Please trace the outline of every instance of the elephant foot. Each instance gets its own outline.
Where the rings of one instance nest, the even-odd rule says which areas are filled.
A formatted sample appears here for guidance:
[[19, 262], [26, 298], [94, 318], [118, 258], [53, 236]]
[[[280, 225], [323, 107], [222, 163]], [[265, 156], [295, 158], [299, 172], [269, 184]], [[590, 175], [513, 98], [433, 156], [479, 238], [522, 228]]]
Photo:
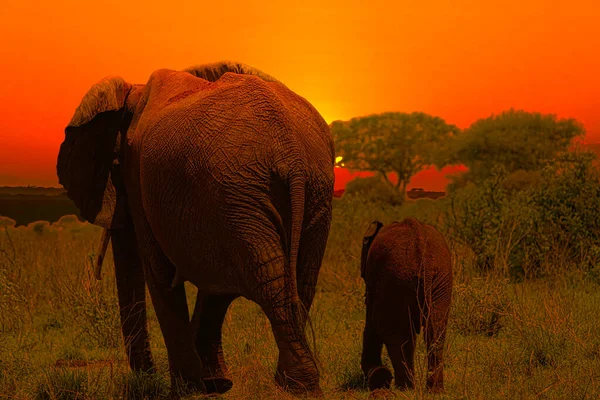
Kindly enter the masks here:
[[372, 391], [379, 389], [388, 389], [391, 385], [392, 378], [392, 374], [389, 369], [384, 366], [377, 366], [379, 367], [372, 368], [369, 372], [367, 379], [369, 390]]
[[231, 389], [234, 383], [229, 379], [225, 377], [210, 377], [205, 379], [204, 377], [203, 382], [206, 388], [206, 393], [211, 394], [216, 393], [221, 394], [225, 393]]
[[291, 374], [278, 368], [275, 377], [276, 383], [283, 389], [291, 394], [317, 398], [323, 397], [323, 392], [319, 385], [318, 373], [316, 378], [307, 376], [305, 373], [297, 373]]

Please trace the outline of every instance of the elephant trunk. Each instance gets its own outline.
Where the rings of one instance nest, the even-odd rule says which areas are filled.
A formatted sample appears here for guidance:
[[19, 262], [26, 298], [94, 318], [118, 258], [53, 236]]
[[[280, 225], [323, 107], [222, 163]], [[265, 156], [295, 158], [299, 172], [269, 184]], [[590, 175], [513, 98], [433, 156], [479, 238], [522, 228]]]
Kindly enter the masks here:
[[145, 296], [145, 283], [141, 260], [139, 256], [136, 237], [131, 221], [124, 229], [110, 231], [113, 252], [122, 330], [130, 366], [133, 371], [140, 371], [149, 372], [153, 371], [153, 365], [149, 342], [149, 337], [147, 329], [147, 322]]
[[105, 255], [110, 239], [110, 235], [108, 229], [104, 227], [102, 234], [98, 251], [95, 261], [94, 266], [94, 274], [97, 280], [101, 280], [101, 271]]

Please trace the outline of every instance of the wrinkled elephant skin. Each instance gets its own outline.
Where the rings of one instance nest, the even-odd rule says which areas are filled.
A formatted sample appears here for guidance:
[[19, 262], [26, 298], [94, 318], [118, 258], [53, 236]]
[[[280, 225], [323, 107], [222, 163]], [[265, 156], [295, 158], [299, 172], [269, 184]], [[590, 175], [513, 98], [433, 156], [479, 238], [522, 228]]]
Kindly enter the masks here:
[[[292, 393], [321, 394], [318, 369], [304, 332], [330, 227], [334, 176], [334, 148], [327, 123], [307, 101], [270, 76], [240, 63], [222, 62], [175, 71], [164, 69], [154, 72], [145, 85], [133, 85], [117, 77], [103, 79], [87, 92], [66, 130], [58, 157], [57, 168], [59, 180], [86, 220], [109, 230], [113, 248], [124, 339], [132, 370], [153, 371], [147, 331], [144, 288], [147, 284], [167, 349], [173, 387], [182, 384], [193, 391], [224, 392], [232, 387], [221, 347], [221, 330], [227, 308], [240, 295], [257, 303], [270, 320], [279, 351], [276, 381]], [[189, 321], [184, 280], [199, 287], [193, 319]]]
[[396, 387], [404, 389], [414, 388], [414, 353], [417, 336], [423, 327], [428, 359], [427, 389], [433, 392], [443, 391], [443, 351], [452, 293], [452, 273], [450, 252], [444, 238], [436, 229], [413, 218], [408, 218], [400, 222], [394, 222], [384, 226], [380, 221], [374, 221], [364, 234], [361, 258], [361, 273], [366, 285], [366, 321], [363, 336], [361, 367], [368, 381], [370, 390], [390, 387], [393, 375], [382, 363], [381, 354], [384, 343], [392, 362]]

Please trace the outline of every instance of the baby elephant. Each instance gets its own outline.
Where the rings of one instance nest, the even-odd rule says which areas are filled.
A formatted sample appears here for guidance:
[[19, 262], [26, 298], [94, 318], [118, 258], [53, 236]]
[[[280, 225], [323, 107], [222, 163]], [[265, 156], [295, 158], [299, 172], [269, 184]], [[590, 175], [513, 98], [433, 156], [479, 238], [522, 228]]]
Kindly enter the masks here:
[[414, 388], [414, 352], [417, 335], [423, 327], [428, 356], [428, 367], [427, 388], [433, 392], [443, 392], [443, 349], [451, 300], [452, 280], [451, 255], [445, 239], [436, 229], [413, 218], [408, 218], [400, 222], [394, 222], [385, 226], [379, 221], [373, 221], [364, 235], [361, 259], [361, 275], [366, 285], [366, 323], [364, 331], [361, 367], [368, 380], [369, 389], [389, 388], [392, 378], [391, 372], [382, 365], [381, 352], [385, 344], [395, 372], [395, 385], [402, 389]]

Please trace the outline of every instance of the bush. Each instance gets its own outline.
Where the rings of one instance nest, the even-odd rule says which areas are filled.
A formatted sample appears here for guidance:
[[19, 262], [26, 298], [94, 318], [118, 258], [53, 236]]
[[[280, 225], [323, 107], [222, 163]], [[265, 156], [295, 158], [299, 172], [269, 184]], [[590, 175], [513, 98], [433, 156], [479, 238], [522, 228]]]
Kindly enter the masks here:
[[598, 172], [592, 165], [593, 158], [587, 153], [578, 154], [573, 153], [537, 173], [518, 172], [509, 175], [500, 167], [495, 168], [490, 178], [476, 185], [470, 182], [450, 193], [450, 207], [445, 211], [450, 231], [455, 239], [469, 246], [476, 255], [476, 265], [480, 271], [498, 270], [513, 278], [537, 277], [559, 273], [569, 268], [580, 268], [592, 273], [600, 261], [600, 180]]
[[373, 203], [388, 203], [391, 205], [401, 205], [404, 201], [404, 195], [377, 176], [354, 179], [347, 184], [344, 196], [359, 197], [366, 201]]
[[592, 158], [581, 157], [572, 157], [569, 163], [563, 163], [557, 171], [549, 170], [544, 172], [546, 184], [540, 187], [532, 196], [532, 205], [536, 212], [536, 217], [533, 221], [535, 228], [535, 234], [526, 239], [526, 245], [529, 251], [542, 261], [551, 261], [571, 264], [586, 270], [591, 270], [600, 263], [600, 198], [600, 177], [597, 170], [591, 164]]

